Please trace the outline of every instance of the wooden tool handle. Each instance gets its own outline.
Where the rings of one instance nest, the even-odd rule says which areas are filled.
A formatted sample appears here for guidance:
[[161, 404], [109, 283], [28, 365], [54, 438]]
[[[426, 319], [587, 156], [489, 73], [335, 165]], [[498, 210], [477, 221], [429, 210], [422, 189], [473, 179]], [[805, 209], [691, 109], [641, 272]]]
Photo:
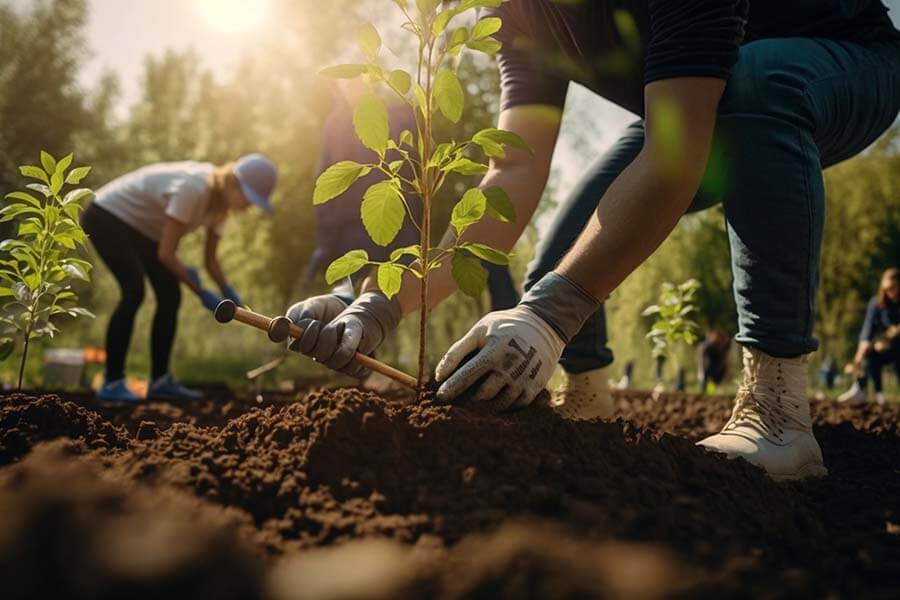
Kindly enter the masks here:
[[[217, 308], [215, 312], [216, 318], [219, 322], [226, 323], [233, 320], [246, 324], [265, 331], [270, 331], [270, 327], [275, 320], [265, 316], [237, 306], [232, 301], [224, 300]], [[371, 357], [357, 352], [354, 359], [367, 369], [381, 374], [404, 386], [415, 390], [417, 386], [417, 380], [409, 374], [405, 373]], [[289, 329], [290, 337], [299, 338], [303, 335], [303, 329], [291, 322]]]

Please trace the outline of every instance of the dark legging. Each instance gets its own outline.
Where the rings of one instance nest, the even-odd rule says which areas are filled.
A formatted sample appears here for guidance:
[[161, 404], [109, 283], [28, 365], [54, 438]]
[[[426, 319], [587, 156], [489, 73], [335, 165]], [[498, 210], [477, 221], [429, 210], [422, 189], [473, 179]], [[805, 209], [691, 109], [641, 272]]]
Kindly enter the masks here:
[[858, 380], [862, 388], [866, 389], [866, 375], [872, 380], [875, 391], [879, 393], [883, 391], [882, 378], [882, 371], [884, 366], [889, 365], [893, 366], [900, 378], [900, 346], [894, 344], [888, 350], [881, 352], [872, 351], [867, 356], [865, 360], [865, 376]]
[[124, 377], [124, 366], [134, 324], [135, 316], [144, 298], [144, 275], [149, 279], [157, 300], [157, 307], [152, 326], [151, 341], [151, 376], [155, 378], [167, 373], [177, 325], [177, 314], [180, 303], [180, 289], [178, 279], [158, 260], [158, 243], [148, 238], [96, 204], [92, 204], [84, 212], [81, 219], [82, 226], [89, 236], [97, 252], [118, 282], [121, 292], [121, 299], [110, 319], [106, 339], [107, 362], [106, 367], [106, 380], [111, 381]]

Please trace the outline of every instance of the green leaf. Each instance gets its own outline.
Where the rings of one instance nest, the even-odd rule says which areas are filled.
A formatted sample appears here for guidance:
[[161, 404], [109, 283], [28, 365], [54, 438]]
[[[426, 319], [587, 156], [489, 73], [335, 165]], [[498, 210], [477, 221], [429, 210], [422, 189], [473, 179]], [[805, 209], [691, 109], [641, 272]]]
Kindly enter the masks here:
[[48, 185], [51, 184], [47, 174], [39, 167], [33, 166], [20, 166], [20, 172], [23, 176], [28, 177], [33, 179], [37, 179]]
[[90, 311], [84, 308], [80, 307], [74, 307], [66, 310], [66, 312], [69, 316], [74, 317], [82, 316], [84, 317], [95, 318], [95, 315]]
[[414, 146], [414, 140], [412, 132], [409, 130], [403, 130], [400, 135], [399, 140], [399, 145], [406, 145], [412, 147]]
[[389, 137], [389, 128], [388, 113], [382, 100], [372, 92], [368, 92], [362, 96], [354, 112], [353, 119], [354, 125], [357, 135], [364, 146], [376, 152], [382, 158], [386, 150]]
[[322, 204], [342, 194], [358, 179], [371, 171], [371, 167], [347, 160], [332, 165], [319, 176], [316, 182], [312, 202], [316, 205]]
[[486, 284], [488, 275], [486, 270], [479, 260], [467, 255], [462, 252], [457, 252], [453, 254], [451, 266], [451, 272], [454, 279], [462, 292], [476, 300], [480, 298]]
[[91, 166], [86, 166], [82, 167], [78, 167], [71, 170], [66, 178], [65, 183], [71, 185], [77, 185], [89, 174], [91, 170]]
[[319, 71], [320, 76], [338, 79], [350, 79], [355, 78], [367, 72], [369, 67], [364, 64], [343, 64], [327, 67]]
[[489, 55], [496, 54], [502, 47], [502, 43], [492, 37], [488, 37], [480, 40], [469, 40], [466, 44], [467, 47], [473, 50], [479, 51]]
[[399, 92], [404, 95], [408, 93], [411, 87], [412, 81], [410, 74], [401, 69], [396, 69], [390, 72], [388, 79], [391, 85]]
[[27, 193], [19, 191], [15, 191], [10, 193], [5, 196], [6, 199], [17, 200], [24, 202], [33, 206], [40, 209], [41, 203], [38, 199]]
[[55, 171], [47, 171], [59, 175], [61, 180], [62, 180], [66, 170], [70, 167], [73, 161], [73, 155], [74, 154], [70, 153], [58, 161]]
[[416, 5], [420, 12], [424, 16], [430, 16], [441, 2], [441, 0], [416, 0]]
[[79, 203], [85, 198], [93, 194], [92, 190], [85, 188], [77, 188], [79, 189], [72, 190], [67, 193], [62, 202], [63, 205], [67, 205], [71, 203]]
[[366, 250], [350, 250], [344, 255], [331, 263], [326, 270], [326, 281], [330, 285], [337, 281], [353, 274], [368, 264], [369, 260]]
[[47, 198], [51, 195], [49, 187], [43, 184], [36, 183], [26, 184], [26, 188], [35, 191], [39, 192]]
[[21, 248], [30, 249], [30, 246], [19, 240], [13, 239], [7, 239], [0, 242], [0, 252], [4, 252], [9, 251], [15, 248]]
[[502, 265], [509, 265], [510, 258], [508, 254], [481, 243], [465, 243], [461, 247], [470, 252], [479, 258], [493, 264]]
[[486, 214], [497, 221], [504, 222], [513, 222], [516, 218], [515, 209], [509, 197], [503, 189], [499, 187], [494, 186], [483, 190], [487, 200], [487, 207]]
[[657, 314], [661, 311], [658, 305], [651, 305], [642, 310], [641, 316], [647, 316]]
[[401, 228], [405, 214], [405, 209], [401, 193], [394, 180], [383, 180], [371, 186], [365, 193], [361, 206], [361, 216], [364, 227], [374, 242], [380, 246], [387, 246], [395, 239]]
[[14, 338], [8, 337], [0, 338], [0, 361], [6, 360], [12, 353], [14, 349], [15, 343]]
[[456, 8], [461, 12], [475, 8], [496, 8], [500, 6], [503, 0], [465, 0]]
[[477, 144], [482, 145], [486, 143], [503, 145], [531, 151], [530, 147], [527, 144], [519, 135], [509, 131], [492, 128], [487, 128], [479, 131], [473, 136], [472, 141]]
[[17, 204], [10, 204], [0, 210], [0, 222], [10, 221], [19, 216], [25, 214], [31, 214], [41, 216], [45, 213], [41, 209], [28, 205], [15, 203]]
[[389, 300], [400, 290], [402, 281], [403, 267], [399, 265], [390, 263], [385, 263], [378, 266], [377, 279], [379, 288], [385, 295]]
[[403, 256], [410, 255], [414, 256], [417, 258], [421, 258], [420, 245], [412, 245], [396, 249], [391, 252], [390, 259], [392, 262], [396, 262], [400, 258]]
[[471, 39], [476, 40], [480, 40], [489, 37], [500, 30], [502, 26], [502, 22], [500, 18], [496, 17], [488, 17], [477, 22], [471, 31]]
[[456, 16], [457, 12], [456, 10], [451, 8], [443, 11], [437, 16], [432, 25], [432, 32], [435, 37], [440, 36], [446, 28], [450, 21]]
[[14, 296], [20, 303], [26, 304], [30, 303], [31, 297], [31, 292], [29, 287], [26, 283], [22, 282], [17, 282], [13, 287]]
[[464, 157], [460, 157], [441, 168], [442, 171], [449, 172], [451, 171], [459, 173], [463, 175], [480, 175], [486, 173], [488, 170], [488, 166], [481, 163], [476, 162]]
[[51, 176], [50, 181], [50, 187], [51, 195], [55, 196], [61, 191], [64, 181], [61, 171], [57, 171]]
[[84, 281], [88, 281], [90, 280], [86, 270], [80, 265], [76, 264], [72, 262], [68, 262], [62, 265], [62, 267], [65, 272], [71, 276]]
[[472, 188], [466, 192], [460, 200], [454, 207], [451, 214], [451, 224], [456, 231], [457, 237], [461, 237], [468, 227], [481, 220], [485, 213], [487, 202], [485, 195], [479, 188]]
[[438, 145], [435, 149], [430, 160], [428, 162], [429, 167], [435, 166], [433, 167], [441, 166], [446, 160], [452, 151], [456, 148], [456, 144], [451, 142], [445, 142]]
[[46, 151], [42, 150], [40, 154], [41, 162], [44, 170], [48, 173], [54, 173], [56, 169], [56, 165], [57, 163], [54, 157]]
[[359, 46], [363, 52], [370, 60], [374, 61], [377, 56], [382, 44], [381, 38], [376, 28], [370, 23], [365, 23], [359, 29], [357, 35], [357, 41]]
[[469, 32], [467, 27], [463, 26], [455, 29], [451, 35], [447, 44], [447, 51], [449, 56], [457, 56], [469, 38]]
[[415, 94], [420, 108], [423, 115], [425, 115], [428, 110], [426, 93], [420, 84], [416, 84], [415, 89]]
[[393, 0], [394, 3], [403, 10], [405, 10], [408, 8], [408, 4], [407, 0]]
[[449, 120], [454, 123], [458, 123], [462, 115], [464, 104], [464, 92], [461, 84], [456, 74], [451, 69], [443, 68], [438, 73], [435, 79], [434, 86], [434, 92], [438, 107], [442, 114]]

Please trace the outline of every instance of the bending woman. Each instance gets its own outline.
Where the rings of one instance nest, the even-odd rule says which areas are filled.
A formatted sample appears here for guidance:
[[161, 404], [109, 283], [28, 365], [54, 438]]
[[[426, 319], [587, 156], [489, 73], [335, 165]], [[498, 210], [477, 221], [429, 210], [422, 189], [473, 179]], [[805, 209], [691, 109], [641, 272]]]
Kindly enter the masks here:
[[100, 189], [93, 204], [83, 213], [82, 224], [100, 257], [115, 277], [121, 290], [121, 299], [110, 319], [106, 337], [107, 360], [104, 383], [97, 395], [103, 400], [134, 401], [139, 398], [126, 387], [124, 368], [136, 314], [144, 298], [144, 278], [148, 278], [158, 301], [151, 332], [151, 379], [147, 396], [180, 399], [197, 399], [203, 395], [178, 383], [169, 372], [170, 356], [175, 337], [180, 296], [179, 281], [187, 285], [208, 309], [213, 310], [221, 299], [219, 295], [201, 286], [198, 271], [181, 263], [176, 252], [183, 235], [199, 227], [206, 228], [205, 261], [206, 270], [219, 287], [223, 296], [241, 305], [240, 297], [228, 283], [217, 257], [217, 250], [228, 215], [243, 211], [252, 203], [271, 213], [268, 198], [275, 186], [277, 174], [274, 164], [261, 154], [243, 156], [236, 162], [221, 166], [199, 162], [181, 162], [154, 164], [117, 178]]
[[860, 335], [860, 340], [853, 362], [856, 372], [861, 374], [848, 391], [837, 398], [841, 402], [849, 402], [853, 403], [866, 401], [867, 377], [871, 377], [876, 394], [876, 401], [880, 404], [884, 403], [882, 383], [882, 370], [885, 365], [892, 364], [900, 378], [900, 269], [890, 268], [883, 273], [877, 295], [870, 300]]

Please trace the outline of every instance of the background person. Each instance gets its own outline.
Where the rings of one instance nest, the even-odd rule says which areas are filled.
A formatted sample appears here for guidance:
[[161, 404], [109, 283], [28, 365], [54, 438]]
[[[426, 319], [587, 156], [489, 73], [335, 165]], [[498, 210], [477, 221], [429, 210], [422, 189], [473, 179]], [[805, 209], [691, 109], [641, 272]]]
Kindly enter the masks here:
[[712, 330], [706, 333], [704, 341], [698, 346], [698, 372], [699, 390], [701, 394], [713, 393], [717, 387], [723, 382], [728, 373], [728, 357], [731, 346], [731, 338], [718, 330]]
[[[860, 153], [893, 123], [900, 108], [900, 38], [879, 1], [787, 4], [770, 0], [723, 2], [719, 0], [554, 3], [550, 0], [511, 0], [486, 13], [503, 18], [502, 48], [498, 54], [502, 88], [499, 127], [521, 135], [534, 153], [510, 150], [504, 159], [494, 160], [481, 185], [502, 187], [512, 199], [518, 218], [514, 223], [481, 222], [468, 229], [465, 238], [509, 251], [527, 225], [546, 183], [570, 80], [641, 116], [587, 173], [576, 196], [562, 207], [529, 274], [526, 294], [515, 308], [488, 314], [449, 350], [436, 369], [440, 400], [450, 400], [472, 387], [471, 397], [501, 410], [526, 406], [539, 397], [558, 361], [568, 374], [560, 408], [573, 417], [611, 416], [612, 404], [603, 367], [613, 359], [606, 348], [602, 301], [663, 242], [684, 213], [723, 201], [730, 242], [739, 328], [735, 339], [744, 346], [744, 377], [731, 418], [720, 433], [699, 442], [709, 450], [747, 459], [778, 479], [797, 479], [826, 473], [819, 445], [813, 436], [806, 387], [807, 356], [819, 345], [812, 335], [825, 202], [822, 169]], [[349, 308], [301, 341], [306, 352], [335, 369], [354, 370], [353, 351], [370, 352], [419, 302], [419, 287], [411, 279], [391, 301], [374, 290], [363, 294]], [[456, 288], [446, 267], [432, 274], [428, 304], [438, 303]]]
[[891, 364], [900, 378], [900, 316], [900, 271], [896, 268], [889, 268], [882, 274], [878, 292], [869, 302], [860, 334], [858, 347], [853, 362], [854, 370], [860, 374], [848, 391], [837, 398], [839, 402], [861, 402], [866, 401], [867, 379], [871, 378], [876, 394], [876, 401], [880, 404], [884, 403], [882, 380], [882, 367]]
[[186, 284], [209, 310], [214, 310], [221, 296], [201, 286], [197, 270], [184, 265], [177, 256], [178, 245], [184, 235], [200, 227], [206, 228], [205, 267], [224, 297], [243, 305], [237, 293], [228, 283], [217, 256], [217, 249], [230, 213], [241, 212], [251, 203], [267, 212], [271, 211], [269, 197], [275, 186], [277, 175], [275, 167], [265, 156], [254, 154], [222, 166], [192, 161], [149, 165], [114, 180], [96, 191], [96, 199], [83, 213], [81, 222], [99, 256], [116, 279], [121, 291], [121, 300], [111, 316], [106, 335], [107, 360], [103, 385], [97, 394], [102, 400], [135, 401], [139, 398], [126, 387], [124, 369], [136, 314], [144, 298], [144, 278], [148, 278], [158, 301], [151, 331], [151, 377], [147, 396], [186, 399], [197, 399], [203, 395], [178, 383], [169, 372], [170, 356], [176, 333], [177, 315], [181, 297], [179, 282]]

